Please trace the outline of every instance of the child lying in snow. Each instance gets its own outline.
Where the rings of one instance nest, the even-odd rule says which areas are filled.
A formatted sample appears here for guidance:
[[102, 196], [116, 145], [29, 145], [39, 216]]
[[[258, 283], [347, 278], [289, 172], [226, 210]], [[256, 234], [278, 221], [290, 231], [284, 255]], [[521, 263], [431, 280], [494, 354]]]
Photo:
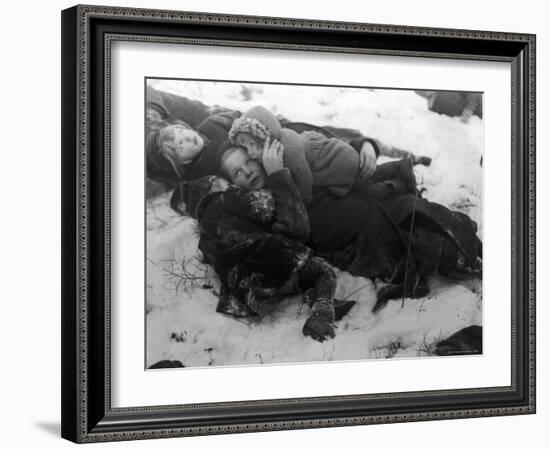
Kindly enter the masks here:
[[220, 300], [217, 310], [239, 316], [253, 315], [264, 316], [273, 309], [283, 296], [309, 290], [311, 313], [303, 328], [303, 334], [319, 341], [334, 337], [333, 322], [342, 316], [354, 305], [355, 301], [339, 301], [335, 310], [336, 277], [332, 267], [323, 259], [312, 256], [310, 249], [302, 243], [309, 237], [309, 223], [306, 209], [287, 169], [283, 168], [270, 174], [267, 181], [267, 190], [247, 191], [240, 187], [230, 186], [221, 178], [210, 176], [193, 181], [181, 183], [175, 189], [171, 199], [171, 207], [181, 213], [186, 212], [199, 221], [201, 233], [199, 247], [222, 281]]
[[[305, 131], [299, 134], [290, 129], [282, 128], [275, 116], [262, 106], [256, 106], [235, 120], [229, 132], [229, 137], [232, 142], [247, 149], [250, 157], [261, 161], [264, 148], [270, 144], [270, 140], [276, 139], [285, 147], [284, 164], [290, 171], [306, 205], [311, 202], [314, 187], [325, 187], [338, 197], [342, 197], [352, 190], [378, 200], [383, 200], [393, 196], [408, 193], [416, 193], [416, 182], [412, 167], [412, 160], [408, 158], [379, 165], [373, 175], [362, 177], [359, 167], [359, 155], [355, 149], [340, 139], [327, 137], [315, 131]], [[371, 138], [371, 144], [377, 145]]]

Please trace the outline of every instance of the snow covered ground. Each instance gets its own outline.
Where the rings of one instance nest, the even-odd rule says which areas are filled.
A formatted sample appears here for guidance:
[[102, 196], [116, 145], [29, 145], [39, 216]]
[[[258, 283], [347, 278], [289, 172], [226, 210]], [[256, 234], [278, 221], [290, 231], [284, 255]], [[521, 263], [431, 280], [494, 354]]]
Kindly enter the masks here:
[[[430, 295], [424, 298], [391, 302], [375, 315], [371, 311], [376, 299], [376, 287], [370, 280], [338, 271], [337, 298], [355, 299], [358, 303], [338, 324], [335, 339], [322, 343], [304, 337], [301, 330], [308, 315], [308, 306], [302, 306], [299, 296], [285, 300], [274, 314], [261, 320], [239, 320], [215, 312], [219, 282], [213, 270], [199, 261], [197, 221], [177, 214], [169, 208], [169, 193], [147, 201], [147, 320], [146, 357], [148, 366], [161, 360], [178, 360], [187, 367], [402, 357], [431, 356], [436, 343], [464, 327], [482, 323], [481, 283], [471, 279], [458, 281], [438, 277], [430, 281]], [[482, 168], [479, 164], [483, 149], [483, 128], [481, 119], [473, 116], [468, 123], [429, 111], [425, 99], [411, 91], [399, 90], [333, 88], [161, 80], [149, 80], [152, 86], [212, 105], [216, 104], [244, 111], [258, 103], [291, 120], [360, 129], [365, 135], [376, 137], [395, 146], [432, 158], [431, 167], [415, 167], [418, 182], [426, 198], [466, 213], [479, 224], [478, 233], [482, 237]]]

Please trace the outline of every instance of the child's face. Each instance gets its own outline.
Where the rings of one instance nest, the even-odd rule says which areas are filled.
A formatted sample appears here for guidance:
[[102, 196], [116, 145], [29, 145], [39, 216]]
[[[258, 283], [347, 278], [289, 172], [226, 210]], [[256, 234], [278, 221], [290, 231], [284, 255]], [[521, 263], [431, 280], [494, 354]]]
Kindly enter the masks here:
[[266, 184], [266, 176], [262, 166], [257, 161], [253, 159], [242, 149], [238, 149], [227, 156], [223, 162], [223, 168], [230, 178], [231, 182], [248, 190], [258, 190], [263, 188]]
[[173, 125], [173, 133], [174, 137], [173, 140], [168, 140], [163, 143], [174, 155], [179, 163], [184, 164], [191, 162], [194, 157], [203, 149], [204, 142], [200, 135], [193, 130], [182, 127], [184, 126]]
[[250, 158], [259, 160], [262, 158], [263, 150], [262, 146], [258, 142], [253, 136], [247, 133], [238, 133], [235, 137], [236, 144], [246, 148], [247, 151]]

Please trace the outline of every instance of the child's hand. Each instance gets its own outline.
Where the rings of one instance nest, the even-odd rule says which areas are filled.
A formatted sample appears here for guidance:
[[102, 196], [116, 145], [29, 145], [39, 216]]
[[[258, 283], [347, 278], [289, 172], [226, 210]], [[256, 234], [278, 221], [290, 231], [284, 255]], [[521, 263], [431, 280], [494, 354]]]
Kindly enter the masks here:
[[284, 168], [283, 161], [284, 146], [277, 140], [275, 138], [271, 143], [269, 136], [265, 142], [262, 157], [262, 163], [266, 172], [268, 176]]
[[360, 178], [364, 179], [369, 177], [375, 172], [377, 159], [375, 150], [373, 146], [369, 141], [365, 141], [362, 146], [359, 156], [359, 162]]

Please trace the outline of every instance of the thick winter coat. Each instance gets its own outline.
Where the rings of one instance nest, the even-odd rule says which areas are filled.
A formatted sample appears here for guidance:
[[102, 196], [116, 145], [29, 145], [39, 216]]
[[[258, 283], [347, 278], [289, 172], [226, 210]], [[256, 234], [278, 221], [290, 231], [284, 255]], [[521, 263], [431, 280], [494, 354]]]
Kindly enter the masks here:
[[[310, 256], [311, 249], [303, 244], [309, 234], [309, 223], [307, 213], [288, 170], [284, 169], [269, 176], [267, 183], [268, 190], [249, 191], [236, 187], [232, 187], [226, 191], [210, 194], [200, 201], [196, 210], [196, 217], [199, 221], [201, 232], [199, 247], [208, 262], [213, 266], [222, 281], [236, 298], [257, 314], [262, 315], [280, 298], [280, 293]], [[186, 201], [191, 204], [192, 199]]]
[[147, 107], [155, 110], [160, 114], [162, 119], [172, 122], [178, 120], [182, 121], [188, 124], [191, 128], [196, 129], [208, 116], [212, 114], [211, 108], [198, 101], [189, 99], [178, 95], [158, 90], [148, 86], [146, 96]]
[[404, 195], [379, 203], [352, 193], [343, 199], [338, 199], [326, 192], [317, 192], [314, 198], [314, 207], [310, 209], [311, 231], [311, 244], [334, 265], [353, 274], [368, 277], [379, 277], [392, 282], [414, 282], [436, 273], [448, 273], [458, 270], [478, 270], [482, 251], [482, 244], [476, 234], [477, 226], [467, 215], [411, 195]]
[[391, 278], [395, 269], [406, 254], [405, 238], [401, 230], [380, 203], [372, 199], [363, 196], [353, 191], [343, 198], [336, 197], [327, 188], [314, 188], [313, 201], [308, 209], [311, 229], [309, 245], [334, 265], [341, 269], [351, 271], [356, 275], [371, 277]]

